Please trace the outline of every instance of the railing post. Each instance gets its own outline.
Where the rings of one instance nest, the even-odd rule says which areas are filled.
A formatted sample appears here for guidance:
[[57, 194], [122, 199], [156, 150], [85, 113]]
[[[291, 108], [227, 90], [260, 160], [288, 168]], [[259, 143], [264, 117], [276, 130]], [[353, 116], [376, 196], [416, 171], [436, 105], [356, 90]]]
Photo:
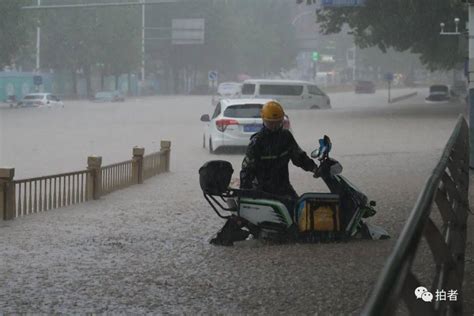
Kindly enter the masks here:
[[139, 147], [135, 146], [136, 147], [133, 147], [132, 170], [132, 176], [134, 183], [141, 184], [143, 183], [143, 158], [145, 150], [143, 147]]
[[100, 198], [102, 189], [102, 169], [101, 171], [102, 157], [100, 156], [89, 156], [87, 161], [88, 165], [87, 168], [90, 172], [87, 177], [87, 194], [88, 200], [92, 199], [96, 200]]
[[6, 220], [10, 220], [16, 218], [15, 193], [15, 186], [13, 182], [15, 168], [0, 168], [0, 219]]
[[165, 152], [165, 157], [164, 170], [165, 172], [169, 172], [170, 170], [170, 160], [171, 142], [169, 141], [163, 141], [165, 140], [161, 141], [160, 146], [161, 147], [160, 151]]

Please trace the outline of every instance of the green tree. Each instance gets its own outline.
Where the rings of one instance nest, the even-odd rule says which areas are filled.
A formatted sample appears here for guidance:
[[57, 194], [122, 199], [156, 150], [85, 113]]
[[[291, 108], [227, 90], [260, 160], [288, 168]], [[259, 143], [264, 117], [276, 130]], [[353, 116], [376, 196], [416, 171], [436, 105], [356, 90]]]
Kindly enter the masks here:
[[102, 10], [98, 11], [98, 20], [97, 31], [93, 40], [99, 53], [97, 62], [103, 66], [103, 75], [113, 75], [116, 79], [115, 88], [118, 89], [118, 77], [122, 74], [129, 74], [137, 70], [141, 61], [141, 34], [140, 30], [141, 24], [141, 19], [139, 7], [117, 7], [106, 10]]
[[2, 0], [0, 3], [0, 41], [1, 45], [0, 48], [0, 69], [15, 62], [15, 58], [19, 52], [28, 42], [28, 35], [31, 28], [31, 21], [27, 14], [22, 13], [21, 7], [27, 4], [32, 4], [28, 1], [24, 0]]
[[345, 24], [353, 31], [357, 45], [362, 48], [377, 46], [384, 52], [390, 48], [400, 51], [405, 51], [409, 50], [413, 53], [420, 54], [420, 61], [431, 69], [450, 69], [466, 57], [466, 51], [458, 50], [459, 38], [454, 36], [441, 36], [439, 23], [453, 21], [455, 17], [461, 18], [460, 30], [464, 31], [463, 21], [467, 20], [466, 6], [457, 0], [366, 0], [365, 5], [360, 7], [354, 7], [332, 8], [317, 10], [317, 19], [324, 34], [339, 33]]
[[[43, 35], [42, 53], [45, 66], [58, 70], [67, 69], [71, 74], [73, 79], [74, 91], [77, 95], [77, 71], [82, 70], [86, 80], [87, 95], [91, 95], [91, 75], [95, 68], [101, 69], [103, 75], [112, 75], [117, 76], [137, 69], [140, 57], [139, 32], [140, 19], [137, 18], [139, 7], [111, 7], [107, 8], [84, 8], [53, 10], [46, 11], [41, 18], [44, 30]], [[97, 2], [96, 0], [82, 0], [75, 3], [88, 3]]]

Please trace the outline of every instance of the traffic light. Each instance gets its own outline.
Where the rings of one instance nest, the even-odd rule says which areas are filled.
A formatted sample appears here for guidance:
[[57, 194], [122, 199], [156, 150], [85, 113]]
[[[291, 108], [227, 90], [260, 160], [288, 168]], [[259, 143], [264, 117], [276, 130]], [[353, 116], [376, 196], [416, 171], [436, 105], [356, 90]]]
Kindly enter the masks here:
[[[316, 2], [316, 0], [306, 0], [306, 4], [308, 5], [315, 4]], [[296, 3], [299, 4], [303, 3], [305, 0], [296, 0]], [[472, 0], [473, 1], [474, 3], [474, 0]]]
[[313, 51], [312, 54], [312, 60], [314, 61], [318, 61], [319, 59], [319, 52], [315, 51]]

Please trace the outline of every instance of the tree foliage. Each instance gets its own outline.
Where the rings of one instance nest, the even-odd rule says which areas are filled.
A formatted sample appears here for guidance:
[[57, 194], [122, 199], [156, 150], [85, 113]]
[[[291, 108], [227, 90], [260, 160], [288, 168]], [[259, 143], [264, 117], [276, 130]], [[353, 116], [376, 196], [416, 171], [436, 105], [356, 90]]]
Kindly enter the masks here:
[[466, 51], [458, 48], [461, 38], [457, 36], [440, 36], [440, 22], [446, 22], [446, 27], [454, 31], [454, 18], [458, 17], [461, 21], [459, 25], [461, 31], [465, 31], [464, 25], [467, 20], [467, 14], [466, 7], [459, 0], [366, 0], [365, 5], [360, 7], [330, 8], [317, 10], [317, 20], [324, 34], [337, 33], [341, 31], [344, 25], [348, 25], [354, 33], [356, 44], [362, 48], [377, 46], [383, 51], [392, 48], [398, 51], [405, 51], [409, 50], [413, 53], [420, 54], [421, 62], [431, 69], [449, 69], [466, 57]]
[[[41, 15], [42, 27], [42, 46], [43, 66], [59, 70], [67, 69], [74, 74], [79, 70], [83, 71], [88, 81], [88, 91], [91, 71], [95, 68], [101, 69], [103, 75], [111, 75], [115, 76], [137, 70], [140, 59], [140, 28], [139, 7], [110, 7], [108, 8], [90, 8], [68, 9], [48, 10]], [[94, 0], [75, 1], [83, 3], [98, 2]]]
[[0, 52], [0, 69], [15, 62], [15, 57], [23, 47], [27, 44], [28, 38], [28, 32], [31, 27], [31, 21], [28, 16], [21, 11], [21, 7], [28, 3], [28, 1], [22, 0], [0, 0], [0, 41], [1, 45]]

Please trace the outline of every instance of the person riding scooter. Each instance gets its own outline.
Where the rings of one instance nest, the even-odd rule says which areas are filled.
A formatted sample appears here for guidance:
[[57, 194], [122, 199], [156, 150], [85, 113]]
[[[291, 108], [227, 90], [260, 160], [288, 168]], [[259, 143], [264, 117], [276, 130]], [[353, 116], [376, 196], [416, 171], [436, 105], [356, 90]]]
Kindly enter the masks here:
[[[240, 174], [240, 189], [252, 189], [277, 196], [286, 205], [288, 210], [293, 211], [298, 196], [291, 184], [290, 185], [288, 166], [290, 160], [295, 165], [306, 171], [316, 173], [318, 168], [316, 164], [299, 146], [289, 130], [283, 129], [284, 111], [281, 105], [275, 101], [269, 101], [263, 107], [261, 111], [261, 115], [263, 122], [263, 128], [252, 136], [242, 163], [242, 168]], [[234, 241], [247, 239], [248, 232], [241, 229], [239, 223], [234, 223], [232, 218], [230, 218], [215, 238], [211, 240], [211, 243], [218, 244], [225, 244], [221, 240], [226, 240], [231, 239], [228, 243]]]
[[279, 196], [291, 200], [296, 200], [298, 196], [290, 183], [288, 167], [289, 161], [306, 171], [316, 172], [317, 168], [316, 164], [299, 146], [289, 130], [283, 129], [284, 111], [281, 105], [275, 101], [270, 101], [264, 105], [261, 111], [261, 115], [263, 122], [263, 128], [252, 136], [242, 163], [242, 168], [240, 174], [240, 189], [254, 189]]

